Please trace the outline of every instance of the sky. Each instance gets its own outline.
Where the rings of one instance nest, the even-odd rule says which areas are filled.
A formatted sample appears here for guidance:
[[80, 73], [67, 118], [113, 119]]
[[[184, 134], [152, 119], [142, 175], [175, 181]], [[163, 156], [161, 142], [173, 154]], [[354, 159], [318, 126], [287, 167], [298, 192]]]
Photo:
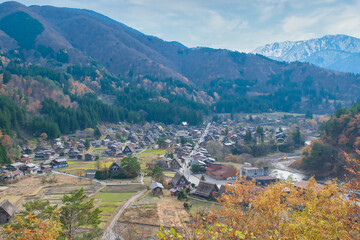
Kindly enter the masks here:
[[360, 0], [176, 0], [39, 0], [19, 0], [18, 2], [28, 5], [50, 5], [55, 6], [88, 9], [98, 12], [138, 30], [146, 34], [155, 36], [168, 41], [177, 41], [189, 47], [200, 47], [222, 48], [240, 51], [249, 52], [260, 46], [274, 42], [303, 40], [320, 37], [330, 34], [344, 34], [360, 38]]

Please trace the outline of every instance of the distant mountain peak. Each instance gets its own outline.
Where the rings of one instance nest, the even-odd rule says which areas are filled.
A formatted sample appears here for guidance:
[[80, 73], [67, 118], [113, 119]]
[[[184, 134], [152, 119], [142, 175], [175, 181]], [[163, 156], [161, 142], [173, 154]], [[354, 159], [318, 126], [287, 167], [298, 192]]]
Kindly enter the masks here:
[[293, 61], [308, 62], [318, 66], [338, 71], [347, 72], [360, 73], [360, 39], [342, 34], [335, 35], [327, 35], [320, 38], [315, 38], [302, 41], [291, 41], [277, 42], [265, 45], [265, 46], [256, 48], [252, 53], [257, 53], [278, 61], [295, 62]]

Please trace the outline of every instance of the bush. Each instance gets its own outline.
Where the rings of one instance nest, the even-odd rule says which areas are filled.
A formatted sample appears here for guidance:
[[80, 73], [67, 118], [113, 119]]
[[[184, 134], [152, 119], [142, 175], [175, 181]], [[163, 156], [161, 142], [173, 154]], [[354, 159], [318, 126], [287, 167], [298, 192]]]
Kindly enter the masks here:
[[320, 143], [321, 142], [315, 142], [312, 146], [309, 152], [305, 151], [303, 153], [303, 158], [304, 168], [316, 170], [323, 169], [326, 164], [335, 161], [336, 157], [336, 152], [333, 146]]
[[185, 199], [188, 199], [186, 192], [183, 190], [179, 191], [179, 192], [177, 196], [177, 198], [180, 202], [181, 201]]

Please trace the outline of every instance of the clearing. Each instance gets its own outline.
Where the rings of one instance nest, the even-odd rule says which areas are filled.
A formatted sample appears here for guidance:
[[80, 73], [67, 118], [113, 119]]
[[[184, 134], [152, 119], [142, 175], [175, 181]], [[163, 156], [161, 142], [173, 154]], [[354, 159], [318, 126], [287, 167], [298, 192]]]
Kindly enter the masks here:
[[[144, 197], [139, 199], [128, 208], [127, 208], [119, 219], [118, 223], [114, 226], [113, 231], [128, 239], [134, 239], [142, 235], [144, 239], [152, 239], [157, 233], [160, 226], [164, 226], [165, 229], [173, 228], [181, 232], [187, 230], [185, 223], [189, 221], [189, 213], [183, 208], [183, 203], [172, 197], [171, 198], [168, 190], [164, 190], [164, 196], [153, 196], [150, 190]], [[134, 228], [140, 231], [138, 234], [135, 233]]]

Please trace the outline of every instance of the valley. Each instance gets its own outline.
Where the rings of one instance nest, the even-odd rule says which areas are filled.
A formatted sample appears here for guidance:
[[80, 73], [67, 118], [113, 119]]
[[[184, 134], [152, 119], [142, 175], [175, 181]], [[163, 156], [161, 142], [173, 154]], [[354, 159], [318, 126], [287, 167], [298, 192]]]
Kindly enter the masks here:
[[188, 47], [176, 41], [166, 41], [142, 32], [94, 11], [75, 8], [31, 5], [27, 6], [17, 2], [2, 2], [0, 9], [0, 239], [80, 239], [127, 240], [156, 239], [164, 240], [185, 239], [194, 240], [225, 239], [360, 239], [359, 199], [360, 173], [359, 151], [360, 145], [360, 76], [357, 69], [359, 39], [343, 35], [328, 35], [318, 39], [269, 44], [250, 53], [207, 47]]

